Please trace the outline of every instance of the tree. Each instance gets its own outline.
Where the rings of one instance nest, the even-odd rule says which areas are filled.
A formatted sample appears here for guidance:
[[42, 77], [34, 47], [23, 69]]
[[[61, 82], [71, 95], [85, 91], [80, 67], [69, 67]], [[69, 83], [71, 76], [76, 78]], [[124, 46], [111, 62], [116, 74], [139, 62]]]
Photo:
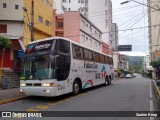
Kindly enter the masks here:
[[156, 76], [159, 80], [160, 78], [160, 73], [159, 75], [160, 71], [160, 60], [155, 60], [151, 62], [150, 61], [150, 65], [157, 70], [156, 72]]
[[10, 39], [0, 36], [0, 50], [2, 51], [2, 55], [0, 67], [0, 79], [1, 81], [2, 74], [2, 70], [4, 57], [5, 53], [5, 49], [11, 47], [12, 44]]
[[155, 68], [159, 69], [160, 65], [160, 61], [154, 61], [150, 62], [150, 65], [154, 67]]

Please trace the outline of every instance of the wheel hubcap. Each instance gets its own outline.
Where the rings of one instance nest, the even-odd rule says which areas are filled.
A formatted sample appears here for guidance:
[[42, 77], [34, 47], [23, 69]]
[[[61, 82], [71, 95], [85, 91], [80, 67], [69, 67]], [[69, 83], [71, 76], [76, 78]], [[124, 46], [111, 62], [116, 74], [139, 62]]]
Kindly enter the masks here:
[[74, 87], [75, 94], [76, 93], [80, 92], [79, 91], [79, 85], [76, 83]]

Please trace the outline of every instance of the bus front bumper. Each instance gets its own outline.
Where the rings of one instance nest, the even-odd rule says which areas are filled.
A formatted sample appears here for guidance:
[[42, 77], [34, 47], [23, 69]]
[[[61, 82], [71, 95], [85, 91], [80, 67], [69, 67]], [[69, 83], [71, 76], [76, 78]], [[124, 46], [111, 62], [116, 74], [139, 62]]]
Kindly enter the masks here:
[[41, 96], [52, 97], [57, 95], [56, 92], [56, 88], [54, 87], [20, 87], [20, 91], [21, 93], [25, 93], [25, 95], [37, 96]]

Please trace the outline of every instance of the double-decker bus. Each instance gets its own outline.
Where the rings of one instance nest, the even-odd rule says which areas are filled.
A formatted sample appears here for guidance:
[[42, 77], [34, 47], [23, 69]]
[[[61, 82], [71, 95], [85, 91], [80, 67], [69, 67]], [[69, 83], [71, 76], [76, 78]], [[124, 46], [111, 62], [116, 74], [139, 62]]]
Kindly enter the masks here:
[[98, 52], [94, 50], [81, 45], [71, 40], [61, 37], [54, 37], [32, 42], [27, 46], [26, 52], [24, 57], [23, 74], [20, 81], [20, 92], [24, 92], [26, 95], [41, 96], [58, 96], [64, 94], [73, 92], [75, 95], [81, 92], [81, 90], [101, 84], [110, 85], [112, 80], [114, 79], [114, 75], [113, 60], [112, 58], [102, 53]]

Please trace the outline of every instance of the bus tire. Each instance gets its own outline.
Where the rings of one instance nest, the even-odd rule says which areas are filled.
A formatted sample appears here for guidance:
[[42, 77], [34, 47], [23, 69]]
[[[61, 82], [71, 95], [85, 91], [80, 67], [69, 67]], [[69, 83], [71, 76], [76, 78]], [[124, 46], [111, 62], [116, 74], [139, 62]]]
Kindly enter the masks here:
[[73, 84], [73, 95], [76, 95], [80, 93], [81, 89], [80, 82], [77, 80], [75, 80]]
[[111, 85], [111, 76], [109, 76], [109, 80], [108, 78], [109, 84], [107, 85]]
[[105, 86], [109, 85], [109, 80], [107, 76], [105, 78]]

